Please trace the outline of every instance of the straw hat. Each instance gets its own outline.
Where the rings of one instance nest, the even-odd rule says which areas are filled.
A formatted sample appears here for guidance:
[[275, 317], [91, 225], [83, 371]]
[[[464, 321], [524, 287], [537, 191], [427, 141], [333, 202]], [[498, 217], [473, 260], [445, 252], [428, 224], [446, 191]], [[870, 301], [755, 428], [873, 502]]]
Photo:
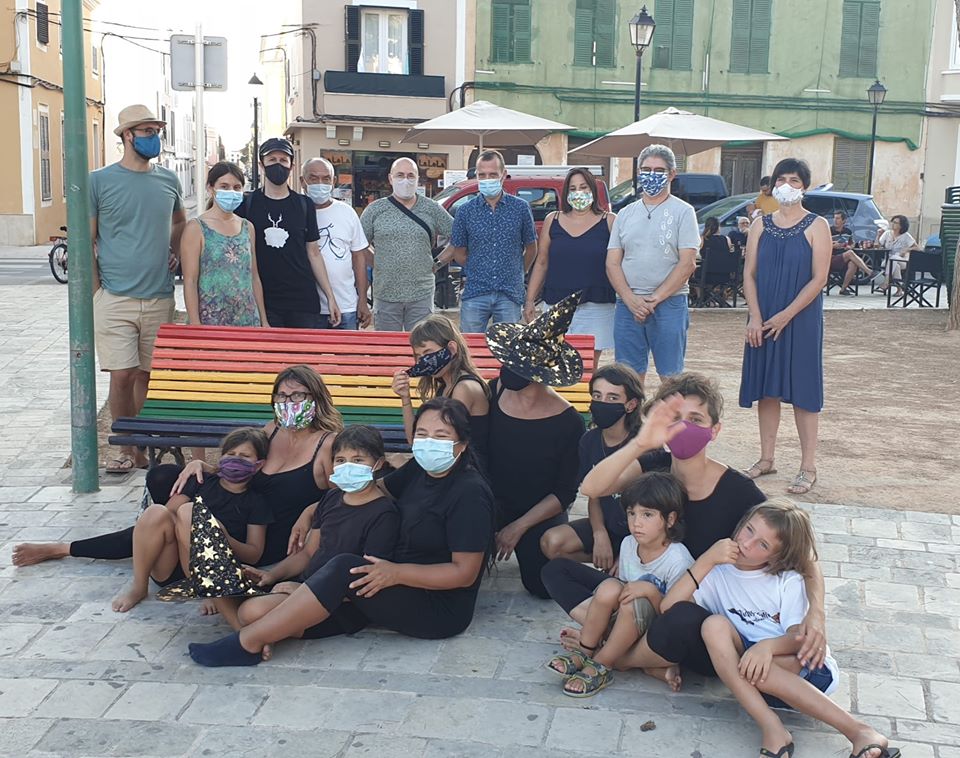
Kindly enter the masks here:
[[503, 365], [524, 378], [550, 386], [570, 386], [580, 381], [583, 374], [583, 363], [579, 352], [563, 339], [581, 299], [581, 292], [576, 292], [556, 304], [529, 324], [496, 323], [486, 331], [486, 338], [490, 351]]
[[153, 113], [147, 106], [138, 104], [128, 106], [120, 111], [118, 118], [119, 125], [114, 130], [115, 135], [120, 136], [125, 131], [143, 123], [158, 123], [166, 127], [166, 122], [156, 117]]

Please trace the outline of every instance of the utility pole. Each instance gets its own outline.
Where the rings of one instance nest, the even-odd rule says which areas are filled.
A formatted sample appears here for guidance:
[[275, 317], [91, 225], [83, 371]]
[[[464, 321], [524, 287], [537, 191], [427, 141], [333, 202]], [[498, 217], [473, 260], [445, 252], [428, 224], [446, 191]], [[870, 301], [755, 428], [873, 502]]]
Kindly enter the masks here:
[[62, 60], [64, 91], [64, 126], [67, 181], [66, 194], [70, 250], [71, 254], [68, 290], [71, 401], [71, 436], [73, 492], [88, 493], [99, 490], [96, 392], [93, 329], [93, 261], [88, 184], [87, 123], [85, 88], [84, 44], [82, 22], [82, 0], [63, 0], [61, 12]]
[[194, 62], [195, 66], [194, 77], [195, 101], [195, 142], [196, 154], [195, 177], [195, 193], [198, 216], [203, 213], [203, 199], [205, 195], [206, 176], [205, 165], [206, 152], [205, 147], [205, 132], [203, 108], [203, 99], [205, 87], [204, 60], [204, 40], [202, 32], [202, 27], [199, 23], [196, 27], [194, 46]]

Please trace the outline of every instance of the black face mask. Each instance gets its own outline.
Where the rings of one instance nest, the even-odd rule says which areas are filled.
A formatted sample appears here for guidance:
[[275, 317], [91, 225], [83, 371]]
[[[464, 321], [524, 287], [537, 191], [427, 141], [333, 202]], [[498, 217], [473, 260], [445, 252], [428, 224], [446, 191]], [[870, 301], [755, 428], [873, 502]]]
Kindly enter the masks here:
[[532, 381], [517, 374], [505, 366], [503, 366], [500, 371], [499, 378], [500, 385], [507, 390], [516, 391], [520, 391], [529, 385]]
[[606, 402], [595, 400], [590, 402], [590, 410], [592, 418], [596, 426], [601, 429], [605, 429], [609, 428], [615, 424], [627, 414], [624, 403]]
[[286, 184], [291, 171], [290, 167], [285, 166], [281, 164], [276, 163], [264, 166], [264, 174], [269, 181], [273, 184], [279, 186]]

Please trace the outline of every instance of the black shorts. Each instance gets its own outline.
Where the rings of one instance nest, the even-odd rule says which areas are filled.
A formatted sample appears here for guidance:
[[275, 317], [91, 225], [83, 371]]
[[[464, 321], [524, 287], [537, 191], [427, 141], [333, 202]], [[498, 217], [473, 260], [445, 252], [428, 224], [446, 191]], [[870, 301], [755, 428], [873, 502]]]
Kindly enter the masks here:
[[[593, 529], [588, 518], [582, 518], [568, 522], [568, 526], [572, 528], [581, 542], [585, 553], [592, 554], [594, 547]], [[629, 533], [612, 533], [608, 527], [607, 531], [613, 551], [614, 557], [618, 556], [620, 547], [623, 540]]]

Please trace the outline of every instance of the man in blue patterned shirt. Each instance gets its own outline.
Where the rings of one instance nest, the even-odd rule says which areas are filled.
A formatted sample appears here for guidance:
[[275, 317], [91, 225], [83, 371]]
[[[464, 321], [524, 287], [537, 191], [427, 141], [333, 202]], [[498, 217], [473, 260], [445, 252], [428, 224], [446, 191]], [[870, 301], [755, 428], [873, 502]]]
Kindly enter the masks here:
[[499, 152], [491, 150], [479, 154], [476, 166], [480, 194], [459, 209], [454, 220], [450, 246], [441, 256], [439, 262], [443, 263], [452, 258], [465, 265], [466, 284], [461, 298], [460, 329], [462, 333], [485, 332], [489, 321], [517, 323], [521, 321], [521, 308], [525, 298], [524, 274], [533, 263], [537, 253], [535, 229], [531, 209], [526, 201], [504, 192], [502, 184], [506, 174], [503, 158]]

